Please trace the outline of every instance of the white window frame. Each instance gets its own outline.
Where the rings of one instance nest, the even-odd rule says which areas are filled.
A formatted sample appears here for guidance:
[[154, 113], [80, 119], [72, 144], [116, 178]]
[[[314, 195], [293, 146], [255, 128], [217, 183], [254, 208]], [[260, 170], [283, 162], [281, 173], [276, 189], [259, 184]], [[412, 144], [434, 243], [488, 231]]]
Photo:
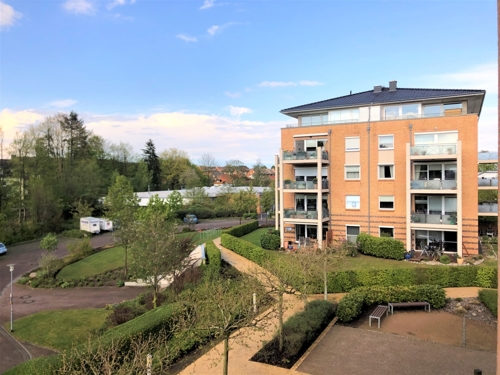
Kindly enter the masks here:
[[379, 226], [379, 237], [382, 237], [382, 232], [381, 230], [382, 228], [387, 229], [392, 229], [392, 237], [390, 238], [395, 238], [395, 234], [394, 227], [392, 226]]
[[[346, 195], [345, 204], [345, 209], [348, 210], [360, 210], [360, 195]], [[357, 197], [358, 199], [357, 204], [358, 202], [358, 207], [348, 207], [348, 197]]]
[[[395, 178], [395, 164], [393, 163], [380, 163], [382, 164], [378, 164], [378, 179], [381, 180], [394, 180]], [[386, 178], [381, 176], [380, 173], [380, 167], [384, 167], [386, 166], [392, 166], [393, 174], [392, 172], [393, 176], [392, 178]]]
[[[395, 141], [394, 136], [394, 134], [384, 134], [382, 135], [378, 135], [378, 149], [381, 150], [393, 150], [394, 148]], [[391, 136], [392, 138], [392, 147], [382, 148], [380, 147], [381, 143], [380, 141], [380, 137], [388, 137]]]
[[[394, 211], [395, 209], [395, 198], [392, 194], [392, 196], [386, 195], [380, 195], [379, 198], [379, 210], [386, 211]], [[381, 198], [383, 197], [392, 197], [393, 208], [382, 208], [381, 205]], [[388, 202], [390, 201], [386, 201], [384, 202]]]
[[[345, 137], [345, 152], [359, 152], [360, 150], [360, 137], [358, 136], [354, 136], [352, 137]], [[358, 147], [356, 148], [348, 148], [346, 143], [348, 139], [357, 139], [358, 141]]]
[[[345, 180], [350, 181], [359, 181], [361, 178], [361, 172], [360, 165], [358, 164], [348, 164], [344, 165], [344, 176]], [[347, 167], [358, 167], [358, 178], [348, 178], [347, 175]]]
[[[357, 236], [356, 234], [356, 239], [359, 234], [361, 234], [360, 225], [356, 225], [346, 224], [345, 227], [346, 240], [350, 241], [349, 238], [349, 236], [353, 236], [352, 235], [348, 235], [347, 228], [350, 227], [357, 227], [359, 231], [358, 235]], [[357, 241], [351, 241], [355, 243]]]

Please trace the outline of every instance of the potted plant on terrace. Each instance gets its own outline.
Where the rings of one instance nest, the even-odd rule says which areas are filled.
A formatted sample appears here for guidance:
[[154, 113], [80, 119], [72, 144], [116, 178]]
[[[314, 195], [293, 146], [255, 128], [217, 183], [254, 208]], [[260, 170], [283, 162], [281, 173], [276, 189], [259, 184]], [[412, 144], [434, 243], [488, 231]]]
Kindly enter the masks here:
[[463, 264], [464, 259], [460, 256], [457, 256], [457, 264]]
[[284, 180], [285, 189], [290, 189], [291, 187], [291, 182], [293, 182], [289, 179], [285, 179], [287, 180]]
[[317, 189], [318, 187], [318, 180], [319, 179], [315, 178], [314, 177], [313, 182], [314, 189]]

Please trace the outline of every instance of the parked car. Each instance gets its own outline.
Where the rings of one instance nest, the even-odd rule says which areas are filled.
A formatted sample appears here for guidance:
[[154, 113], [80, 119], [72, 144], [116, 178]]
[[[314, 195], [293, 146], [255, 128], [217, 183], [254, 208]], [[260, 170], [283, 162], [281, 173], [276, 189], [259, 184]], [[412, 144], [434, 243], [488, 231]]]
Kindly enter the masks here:
[[197, 224], [198, 222], [198, 218], [193, 214], [187, 214], [183, 220], [186, 224]]
[[0, 243], [0, 254], [4, 254], [8, 251], [7, 250], [6, 246], [2, 243]]

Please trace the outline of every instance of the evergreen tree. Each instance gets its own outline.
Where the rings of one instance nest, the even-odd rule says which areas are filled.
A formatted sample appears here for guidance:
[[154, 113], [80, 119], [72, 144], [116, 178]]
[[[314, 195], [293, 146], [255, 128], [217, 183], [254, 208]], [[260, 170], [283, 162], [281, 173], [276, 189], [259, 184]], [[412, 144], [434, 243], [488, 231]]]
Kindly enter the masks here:
[[156, 191], [156, 190], [160, 190], [161, 184], [161, 173], [160, 162], [157, 154], [156, 153], [155, 146], [151, 138], [146, 144], [146, 148], [142, 150], [143, 152], [143, 159], [147, 166], [148, 171], [151, 175], [151, 179], [152, 189]]

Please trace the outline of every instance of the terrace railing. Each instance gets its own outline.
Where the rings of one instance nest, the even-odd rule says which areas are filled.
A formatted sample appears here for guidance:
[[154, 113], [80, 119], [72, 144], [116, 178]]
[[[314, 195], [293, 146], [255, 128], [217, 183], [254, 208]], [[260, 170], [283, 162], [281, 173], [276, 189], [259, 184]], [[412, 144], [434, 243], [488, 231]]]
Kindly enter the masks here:
[[457, 180], [442, 180], [436, 179], [438, 180], [411, 180], [411, 189], [434, 190], [447, 190], [445, 189], [453, 190], [457, 188]]
[[283, 151], [283, 160], [318, 160], [318, 155], [321, 159], [325, 160], [328, 160], [328, 153], [324, 151], [319, 155], [317, 151]]
[[411, 222], [414, 223], [435, 224], [440, 225], [457, 225], [457, 213], [447, 214], [431, 214], [413, 213], [411, 216]]
[[478, 186], [481, 187], [498, 187], [498, 179], [492, 178], [478, 178]]
[[498, 203], [483, 203], [478, 205], [478, 212], [489, 213], [498, 213]]
[[423, 155], [456, 155], [457, 144], [426, 144], [424, 145], [417, 145], [411, 146], [410, 151], [411, 156]]
[[[318, 211], [309, 211], [290, 209], [285, 209], [284, 212], [284, 218], [305, 219], [314, 219], [312, 220], [318, 219]], [[328, 210], [324, 209], [323, 212], [322, 218], [328, 218], [329, 216]]]
[[309, 190], [315, 190], [321, 187], [321, 189], [328, 189], [328, 182], [327, 180], [322, 180], [319, 184], [311, 181], [293, 181], [289, 183], [284, 183], [284, 188], [286, 189]]

